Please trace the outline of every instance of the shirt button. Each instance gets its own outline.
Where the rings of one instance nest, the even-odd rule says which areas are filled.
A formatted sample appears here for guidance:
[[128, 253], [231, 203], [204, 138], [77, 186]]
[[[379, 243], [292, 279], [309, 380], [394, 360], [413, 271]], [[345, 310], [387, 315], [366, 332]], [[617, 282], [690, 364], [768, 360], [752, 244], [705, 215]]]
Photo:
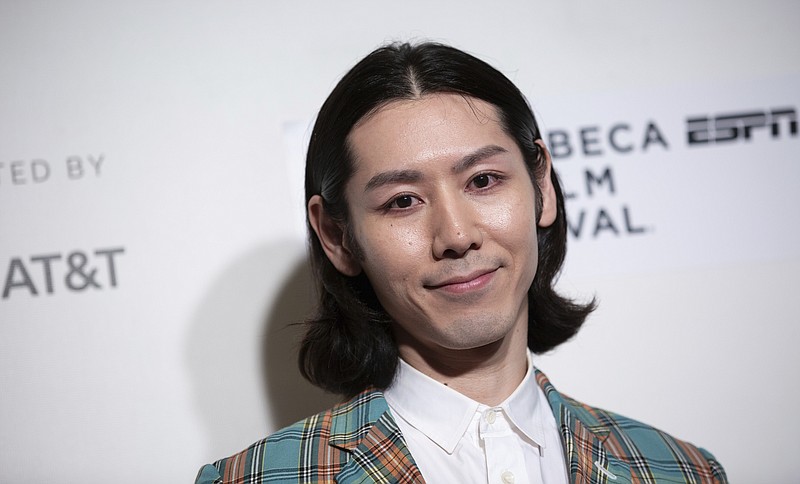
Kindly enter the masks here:
[[510, 471], [504, 471], [501, 475], [502, 482], [505, 484], [513, 484], [515, 479], [515, 478], [514, 474]]
[[486, 411], [485, 415], [485, 419], [487, 423], [491, 424], [495, 423], [496, 419], [496, 412], [492, 409], [490, 409]]

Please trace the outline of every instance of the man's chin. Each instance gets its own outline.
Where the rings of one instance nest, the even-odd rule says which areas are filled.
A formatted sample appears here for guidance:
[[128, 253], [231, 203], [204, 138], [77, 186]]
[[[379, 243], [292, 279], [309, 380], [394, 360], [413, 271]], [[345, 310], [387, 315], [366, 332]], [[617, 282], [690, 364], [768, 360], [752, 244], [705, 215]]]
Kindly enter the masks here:
[[454, 351], [477, 352], [492, 352], [501, 347], [506, 339], [513, 331], [513, 322], [507, 322], [499, 323], [495, 320], [490, 321], [470, 320], [468, 323], [463, 321], [455, 323], [452, 327], [457, 329], [446, 338], [449, 344], [445, 347]]

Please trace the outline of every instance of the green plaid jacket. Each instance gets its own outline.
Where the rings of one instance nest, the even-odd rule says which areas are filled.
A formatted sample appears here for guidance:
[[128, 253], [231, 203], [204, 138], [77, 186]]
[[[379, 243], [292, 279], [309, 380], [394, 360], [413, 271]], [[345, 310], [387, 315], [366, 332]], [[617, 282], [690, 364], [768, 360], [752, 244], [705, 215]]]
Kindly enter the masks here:
[[[197, 477], [196, 484], [326, 483], [425, 483], [414, 461], [380, 391], [369, 389], [349, 401], [279, 431], [238, 454], [203, 467]], [[570, 483], [603, 484], [645, 483], [727, 483], [723, 468], [710, 453], [639, 422], [602, 410], [587, 406], [558, 393], [545, 376], [537, 370], [535, 378], [546, 394], [554, 414], [560, 422], [560, 430], [567, 463]]]

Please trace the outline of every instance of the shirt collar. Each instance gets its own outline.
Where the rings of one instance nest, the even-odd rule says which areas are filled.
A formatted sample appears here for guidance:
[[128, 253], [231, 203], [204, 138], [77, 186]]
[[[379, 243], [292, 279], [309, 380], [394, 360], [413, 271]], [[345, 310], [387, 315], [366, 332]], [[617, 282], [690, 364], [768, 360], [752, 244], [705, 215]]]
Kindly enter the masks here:
[[449, 454], [453, 453], [458, 443], [466, 431], [480, 404], [420, 372], [400, 358], [396, 376], [392, 385], [384, 391], [384, 395], [391, 409], [412, 426], [424, 434]]
[[529, 349], [527, 355], [527, 372], [521, 383], [515, 390], [499, 407], [503, 408], [509, 418], [520, 431], [536, 445], [544, 449], [546, 440], [544, 427], [547, 421], [545, 412], [550, 411], [549, 405], [543, 405], [544, 400], [542, 392], [535, 379], [535, 369], [532, 362], [532, 355]]
[[[452, 454], [461, 439], [469, 427], [477, 411], [486, 407], [420, 372], [400, 358], [396, 376], [391, 386], [385, 390], [384, 395], [392, 411], [429, 438], [448, 453]], [[501, 408], [517, 428], [536, 445], [545, 447], [543, 409], [540, 396], [541, 391], [536, 383], [530, 350], [527, 357], [528, 366], [526, 374], [519, 386], [515, 390], [504, 402], [494, 408]]]

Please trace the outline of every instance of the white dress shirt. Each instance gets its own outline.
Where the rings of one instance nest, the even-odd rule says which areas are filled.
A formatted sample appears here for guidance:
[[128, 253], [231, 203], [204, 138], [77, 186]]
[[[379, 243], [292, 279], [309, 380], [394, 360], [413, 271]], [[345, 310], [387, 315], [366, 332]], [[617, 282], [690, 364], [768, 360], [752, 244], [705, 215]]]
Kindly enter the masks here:
[[528, 370], [523, 380], [513, 393], [498, 406], [489, 407], [467, 397], [421, 373], [401, 359], [395, 381], [384, 393], [390, 409], [425, 480], [431, 484], [473, 483], [506, 484], [525, 484], [529, 483], [564, 484], [568, 482], [566, 466], [557, 424], [544, 394], [535, 381], [531, 356], [528, 352]]

